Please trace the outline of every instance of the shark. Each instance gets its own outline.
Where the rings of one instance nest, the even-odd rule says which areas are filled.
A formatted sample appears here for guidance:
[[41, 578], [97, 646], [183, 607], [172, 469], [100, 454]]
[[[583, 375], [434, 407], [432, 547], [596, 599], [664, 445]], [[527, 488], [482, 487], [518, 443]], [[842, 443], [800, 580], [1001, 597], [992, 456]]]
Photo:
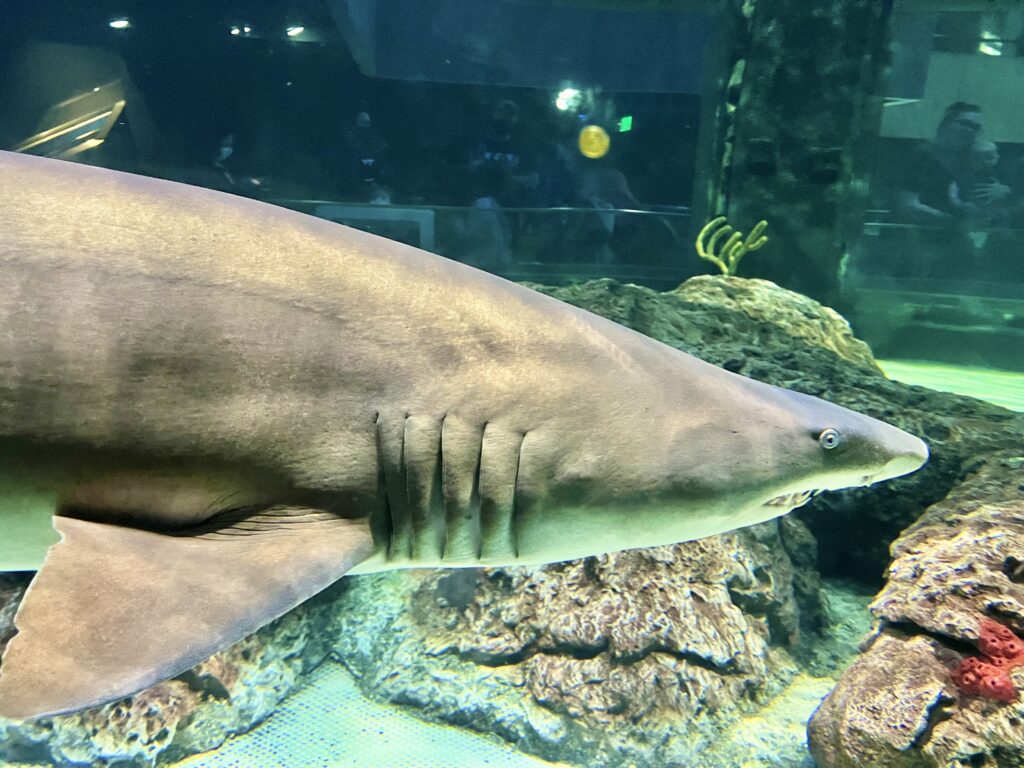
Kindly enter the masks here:
[[867, 485], [916, 471], [928, 458], [925, 442], [891, 425], [820, 399], [736, 375], [591, 313], [444, 257], [279, 207], [215, 191], [63, 161], [0, 153], [0, 570], [35, 570], [0, 665], [0, 717], [27, 719], [54, 716], [114, 701], [186, 671], [345, 576], [398, 568], [532, 565], [696, 539], [775, 518], [807, 502], [816, 492]]

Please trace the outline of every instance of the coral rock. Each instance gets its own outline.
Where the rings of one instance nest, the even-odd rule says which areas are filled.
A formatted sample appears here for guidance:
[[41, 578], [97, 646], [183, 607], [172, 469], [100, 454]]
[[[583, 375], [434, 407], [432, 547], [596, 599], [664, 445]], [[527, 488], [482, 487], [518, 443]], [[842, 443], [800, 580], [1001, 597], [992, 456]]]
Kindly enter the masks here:
[[1017, 700], [1017, 691], [1005, 668], [986, 661], [978, 657], [969, 657], [964, 659], [952, 673], [953, 679], [962, 693], [970, 695], [978, 695], [1009, 703]]
[[[878, 623], [874, 636], [864, 643], [861, 655], [845, 673], [813, 717], [809, 727], [810, 747], [820, 768], [884, 768], [1019, 765], [1024, 759], [1020, 730], [1024, 709], [1016, 697], [1013, 680], [1020, 641], [1010, 629], [994, 621], [978, 622], [978, 615], [997, 615], [1016, 626], [1024, 626], [1024, 586], [1020, 566], [1024, 544], [1024, 488], [1020, 485], [1022, 460], [1018, 451], [979, 459], [951, 495], [934, 505], [894, 543], [888, 582], [870, 607]], [[956, 646], [976, 642], [984, 656], [961, 660]]]
[[986, 619], [981, 624], [980, 628], [979, 649], [984, 656], [989, 657], [990, 663], [1003, 667], [1013, 667], [1024, 663], [1024, 644], [1011, 629], [990, 619]]
[[1007, 703], [1017, 701], [1017, 691], [1008, 671], [1024, 663], [1024, 645], [1011, 629], [988, 618], [981, 623], [979, 631], [979, 647], [983, 656], [964, 658], [952, 674], [954, 680], [963, 694], [982, 696]]

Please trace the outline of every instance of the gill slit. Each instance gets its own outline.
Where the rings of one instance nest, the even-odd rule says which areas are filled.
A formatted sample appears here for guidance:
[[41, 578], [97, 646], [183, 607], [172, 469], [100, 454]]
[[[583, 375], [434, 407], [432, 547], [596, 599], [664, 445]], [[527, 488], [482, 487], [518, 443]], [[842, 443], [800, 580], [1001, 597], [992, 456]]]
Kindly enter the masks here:
[[470, 502], [475, 505], [477, 521], [474, 532], [476, 539], [474, 543], [477, 562], [483, 557], [483, 500], [480, 493], [483, 463], [483, 449], [486, 438], [487, 429], [490, 424], [490, 420], [485, 420], [480, 430], [480, 438], [473, 484], [473, 490]]
[[519, 529], [521, 514], [521, 500], [520, 485], [523, 448], [528, 431], [522, 433], [516, 457], [515, 476], [512, 499], [510, 519], [510, 541], [514, 558], [518, 561], [520, 552], [519, 539]]
[[371, 530], [379, 526], [380, 533], [385, 549], [385, 561], [389, 561], [392, 556], [394, 545], [394, 525], [392, 507], [387, 487], [386, 463], [380, 419], [381, 415], [378, 409], [374, 417], [374, 434], [377, 464], [378, 470], [377, 475], [379, 507], [376, 514], [379, 518], [378, 526], [373, 526]]
[[[448, 530], [448, 522], [450, 513], [449, 502], [448, 474], [446, 465], [445, 444], [445, 425], [448, 415], [447, 411], [441, 416], [438, 438], [438, 452], [439, 456], [433, 486], [440, 486], [441, 502], [440, 510], [441, 522], [440, 548], [439, 559], [443, 561], [447, 552], [449, 531]], [[428, 520], [429, 516], [429, 500], [428, 502]]]
[[407, 439], [409, 424], [410, 412], [405, 409], [403, 417], [403, 424], [401, 432], [401, 445], [399, 449], [399, 463], [396, 480], [400, 482], [406, 496], [397, 515], [406, 517], [402, 527], [406, 540], [404, 556], [408, 558], [412, 557], [414, 548], [413, 512], [411, 506], [411, 497], [408, 478], [408, 464], [406, 455]]

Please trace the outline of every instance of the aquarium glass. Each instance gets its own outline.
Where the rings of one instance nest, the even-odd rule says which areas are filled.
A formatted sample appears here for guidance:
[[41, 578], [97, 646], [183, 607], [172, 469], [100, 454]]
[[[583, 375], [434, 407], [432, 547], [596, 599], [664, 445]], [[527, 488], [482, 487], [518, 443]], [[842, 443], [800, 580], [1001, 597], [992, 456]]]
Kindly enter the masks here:
[[1024, 258], [1024, 182], [1024, 135], [1018, 115], [1020, 85], [1024, 76], [1023, 11], [1009, 7], [942, 13], [939, 4], [895, 17], [894, 59], [885, 99], [872, 181], [872, 205], [861, 242], [847, 274], [857, 327], [879, 355], [1017, 370], [1024, 368]]
[[[0, 768], [518, 768], [871, 768], [1024, 765], [1018, 693], [1024, 634], [1024, 6], [1008, 0], [0, 0], [0, 651], [13, 648], [0, 665]], [[42, 719], [2, 716], [9, 691]]]

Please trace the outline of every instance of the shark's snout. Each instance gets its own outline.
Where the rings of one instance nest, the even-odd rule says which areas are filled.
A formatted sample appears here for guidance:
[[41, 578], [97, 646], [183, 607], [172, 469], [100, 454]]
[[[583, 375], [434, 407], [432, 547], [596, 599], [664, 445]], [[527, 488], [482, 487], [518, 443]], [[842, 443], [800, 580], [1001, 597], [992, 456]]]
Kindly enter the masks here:
[[771, 475], [787, 478], [785, 485], [770, 489], [775, 494], [769, 503], [793, 506], [793, 493], [823, 490], [831, 490], [868, 485], [909, 474], [923, 466], [929, 457], [928, 447], [921, 439], [887, 422], [805, 394], [758, 384], [746, 384], [758, 388], [764, 399], [776, 407], [762, 411], [761, 420], [772, 428], [761, 430], [762, 441], [774, 445], [773, 456], [777, 457]]
[[868, 482], [873, 483], [899, 477], [915, 471], [926, 463], [929, 457], [929, 449], [924, 441], [908, 433], [900, 431], [898, 443], [894, 448], [892, 457], [887, 461], [881, 469], [871, 475]]

